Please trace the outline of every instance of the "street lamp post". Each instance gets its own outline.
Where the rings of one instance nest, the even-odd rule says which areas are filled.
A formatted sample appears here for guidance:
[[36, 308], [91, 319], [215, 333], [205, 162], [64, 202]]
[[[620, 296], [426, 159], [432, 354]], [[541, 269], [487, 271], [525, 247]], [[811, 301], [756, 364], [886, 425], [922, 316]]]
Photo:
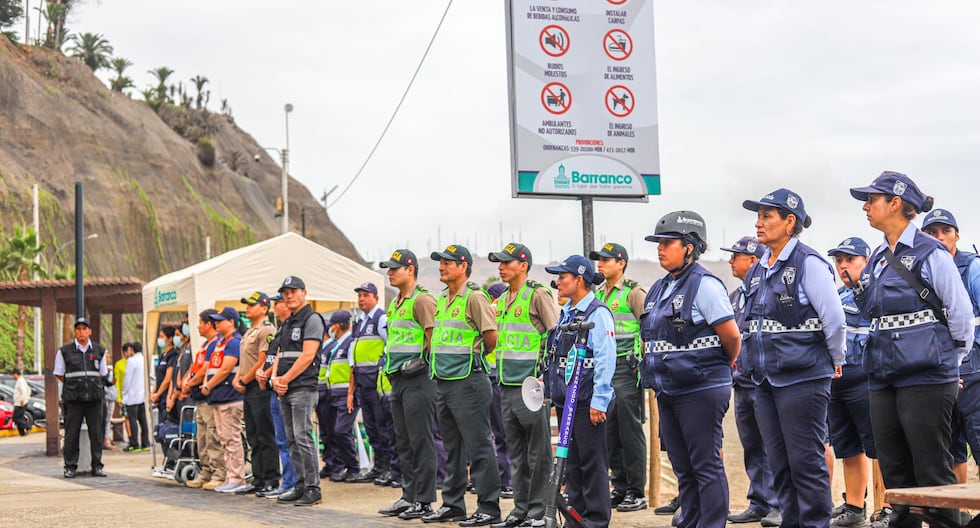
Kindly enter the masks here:
[[288, 119], [289, 113], [293, 111], [293, 105], [289, 103], [284, 105], [285, 119], [285, 134], [286, 146], [281, 152], [282, 165], [281, 188], [281, 194], [283, 202], [282, 226], [281, 230], [283, 234], [289, 232], [289, 216], [288, 193], [288, 170], [289, 136]]
[[[58, 246], [57, 247], [48, 262], [49, 271], [53, 272], [53, 268], [50, 268], [57, 262], [57, 258], [61, 251], [74, 244], [75, 244], [75, 239], [71, 239]], [[84, 240], [90, 240], [95, 239], [99, 237], [99, 233], [92, 233], [84, 237]]]

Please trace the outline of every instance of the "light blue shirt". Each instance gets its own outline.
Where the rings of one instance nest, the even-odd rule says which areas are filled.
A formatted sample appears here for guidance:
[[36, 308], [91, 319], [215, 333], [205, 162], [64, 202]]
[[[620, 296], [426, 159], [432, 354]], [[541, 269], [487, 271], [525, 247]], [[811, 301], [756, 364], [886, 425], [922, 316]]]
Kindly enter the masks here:
[[[378, 321], [378, 326], [377, 331], [382, 338], [387, 344], [387, 316], [385, 311], [380, 317]], [[377, 311], [381, 311], [380, 302], [373, 309], [364, 316], [358, 324], [358, 330], [363, 331], [368, 320], [372, 318]]]
[[[611, 384], [616, 365], [616, 346], [614, 321], [611, 312], [607, 309], [601, 308], [594, 311], [586, 320], [595, 323], [595, 327], [589, 332], [587, 346], [593, 350], [593, 390], [590, 407], [601, 412], [606, 412], [613, 395], [613, 390]], [[573, 307], [571, 301], [562, 306], [562, 316], [559, 324], [563, 324], [568, 321], [569, 310], [574, 309], [584, 312], [595, 297], [594, 293], [590, 292]]]
[[[845, 361], [846, 341], [844, 312], [835, 283], [833, 272], [824, 260], [816, 256], [810, 256], [805, 259], [803, 273], [800, 284], [799, 302], [803, 305], [810, 305], [814, 308], [823, 327], [827, 349], [835, 366], [843, 365]], [[784, 263], [800, 241], [793, 236], [776, 259]], [[765, 270], [766, 279], [770, 277], [774, 271], [768, 265], [771, 249], [767, 248], [759, 263]]]
[[[946, 310], [949, 331], [953, 340], [966, 343], [966, 347], [958, 349], [961, 361], [972, 347], [972, 342], [975, 338], [973, 310], [969, 295], [951, 255], [948, 251], [932, 251], [922, 264], [921, 271], [922, 280], [931, 285]], [[897, 241], [910, 248], [914, 247], [914, 239], [918, 228], [910, 222]], [[881, 273], [887, 265], [887, 261], [883, 256], [872, 268], [875, 277], [879, 277]], [[876, 251], [889, 247], [887, 239]]]
[[[702, 276], [692, 306], [692, 323], [699, 324], [707, 320], [712, 327], [719, 323], [734, 318], [734, 311], [723, 283], [714, 276]], [[676, 288], [677, 282], [668, 276], [666, 288], [660, 298], [661, 302], [665, 301]], [[744, 298], [740, 297], [741, 301], [744, 305]]]
[[[975, 302], [980, 301], [980, 259], [973, 258], [967, 269], [966, 280], [966, 285], [969, 296]], [[980, 345], [980, 326], [975, 326], [974, 341]], [[977, 324], [976, 317], [974, 323]]]

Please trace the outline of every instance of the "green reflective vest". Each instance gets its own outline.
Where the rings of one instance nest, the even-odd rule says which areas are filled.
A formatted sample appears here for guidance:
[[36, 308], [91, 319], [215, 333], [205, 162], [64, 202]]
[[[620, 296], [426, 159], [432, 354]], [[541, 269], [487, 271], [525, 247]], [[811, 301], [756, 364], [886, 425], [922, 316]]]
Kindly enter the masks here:
[[331, 344], [328, 351], [327, 378], [328, 389], [335, 390], [343, 389], [345, 392], [349, 387], [351, 376], [351, 371], [348, 357], [351, 338], [350, 334], [346, 334], [339, 339], [336, 343]]
[[[468, 282], [465, 294], [456, 296], [452, 303], [448, 302], [448, 292], [441, 293], [437, 301], [437, 307], [434, 319], [435, 323], [431, 340], [432, 356], [431, 377], [435, 379], [456, 380], [468, 378], [472, 370], [474, 345], [480, 334], [478, 330], [471, 327], [466, 318], [466, 308], [471, 293], [480, 288]], [[483, 364], [484, 371], [489, 371], [489, 365], [481, 353], [479, 359]]]
[[631, 352], [635, 355], [640, 356], [640, 346], [639, 333], [640, 325], [638, 320], [631, 310], [627, 300], [632, 289], [639, 285], [633, 280], [623, 280], [623, 288], [615, 290], [607, 300], [605, 288], [596, 292], [596, 297], [607, 305], [613, 313], [615, 328], [615, 335], [617, 346], [617, 357], [621, 357]]
[[359, 369], [377, 369], [380, 360], [384, 352], [385, 343], [380, 334], [380, 319], [383, 312], [379, 309], [373, 317], [369, 314], [365, 314], [367, 321], [363, 321], [363, 329], [360, 323], [356, 325], [353, 331], [355, 341], [353, 346], [354, 366]]
[[512, 304], [507, 308], [508, 292], [504, 292], [498, 300], [497, 312], [498, 338], [495, 350], [499, 383], [503, 385], [518, 386], [522, 385], [524, 379], [530, 376], [536, 377], [538, 373], [537, 367], [542, 344], [545, 340], [545, 334], [539, 333], [530, 320], [530, 303], [535, 290], [542, 286], [532, 281], [527, 281], [518, 292]]
[[425, 336], [423, 327], [414, 319], [414, 304], [420, 293], [429, 293], [421, 287], [416, 287], [415, 291], [398, 306], [396, 298], [390, 303], [387, 314], [387, 326], [388, 342], [386, 346], [383, 373], [388, 374], [398, 371], [404, 363], [414, 358], [421, 357], [423, 353]]

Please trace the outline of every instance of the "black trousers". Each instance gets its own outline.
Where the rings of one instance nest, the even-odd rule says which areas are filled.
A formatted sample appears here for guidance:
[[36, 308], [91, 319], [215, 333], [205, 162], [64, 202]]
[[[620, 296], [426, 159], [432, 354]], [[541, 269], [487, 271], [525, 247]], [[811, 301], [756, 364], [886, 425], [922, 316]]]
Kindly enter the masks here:
[[278, 449], [275, 439], [275, 430], [271, 412], [269, 392], [259, 387], [257, 382], [253, 381], [247, 385], [244, 397], [244, 417], [246, 434], [251, 448], [251, 457], [252, 471], [256, 486], [266, 485], [277, 486], [281, 477], [279, 466], [279, 458]]
[[[578, 405], [575, 414], [567, 463], [565, 488], [568, 494], [568, 502], [583, 518], [584, 525], [588, 528], [602, 528], [608, 526], [611, 515], [611, 507], [608, 472], [607, 423], [603, 422], [593, 425], [590, 419], [590, 410], [588, 405]], [[557, 416], [562, 416], [562, 407], [556, 407]]]
[[103, 465], [101, 460], [104, 438], [104, 400], [100, 400], [91, 402], [74, 402], [64, 401], [65, 417], [65, 440], [63, 448], [63, 456], [66, 469], [77, 470], [79, 454], [79, 439], [83, 419], [87, 426], [91, 452], [91, 459], [92, 469], [101, 469]]
[[26, 435], [29, 431], [27, 422], [25, 417], [26, 407], [22, 406], [15, 406], [14, 409], [13, 420], [17, 428], [20, 435], [22, 436]]
[[[146, 419], [145, 404], [141, 403], [134, 405], [126, 405], [126, 415], [130, 428], [129, 446], [133, 447], [150, 447], [149, 436], [149, 432]], [[137, 444], [137, 438], [140, 438], [141, 442]]]
[[647, 452], [645, 431], [643, 426], [644, 418], [644, 391], [638, 384], [637, 371], [629, 367], [626, 356], [617, 358], [616, 367], [612, 381], [616, 403], [607, 414], [608, 447], [611, 481], [614, 489], [622, 493], [632, 492], [641, 497], [645, 497], [647, 474]]
[[438, 460], [434, 437], [436, 382], [428, 378], [426, 372], [409, 378], [396, 373], [390, 376], [393, 391], [389, 397], [395, 433], [397, 453], [401, 466], [403, 483], [402, 498], [409, 502], [433, 503], [436, 498], [436, 479]]
[[[871, 419], [878, 458], [885, 486], [889, 489], [956, 484], [956, 479], [952, 469], [952, 456], [949, 449], [952, 419], [952, 408], [957, 396], [958, 386], [957, 382], [935, 385], [923, 385], [870, 391]], [[908, 506], [894, 506], [897, 516], [892, 524], [901, 528], [920, 527], [922, 522], [909, 513]], [[958, 522], [959, 516], [957, 510], [939, 510], [939, 515]]]

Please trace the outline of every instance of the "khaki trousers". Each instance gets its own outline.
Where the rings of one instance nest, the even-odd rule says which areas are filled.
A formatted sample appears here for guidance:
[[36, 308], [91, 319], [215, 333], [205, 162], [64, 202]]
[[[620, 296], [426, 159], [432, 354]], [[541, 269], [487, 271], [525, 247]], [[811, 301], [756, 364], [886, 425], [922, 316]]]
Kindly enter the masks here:
[[205, 402], [197, 402], [196, 407], [197, 437], [197, 447], [201, 465], [200, 480], [209, 480], [224, 481], [226, 473], [223, 450], [218, 440], [213, 408]]
[[244, 450], [241, 437], [242, 431], [243, 401], [218, 404], [212, 406], [218, 439], [224, 451], [224, 461], [226, 472], [226, 482], [243, 483], [245, 479], [244, 474]]

